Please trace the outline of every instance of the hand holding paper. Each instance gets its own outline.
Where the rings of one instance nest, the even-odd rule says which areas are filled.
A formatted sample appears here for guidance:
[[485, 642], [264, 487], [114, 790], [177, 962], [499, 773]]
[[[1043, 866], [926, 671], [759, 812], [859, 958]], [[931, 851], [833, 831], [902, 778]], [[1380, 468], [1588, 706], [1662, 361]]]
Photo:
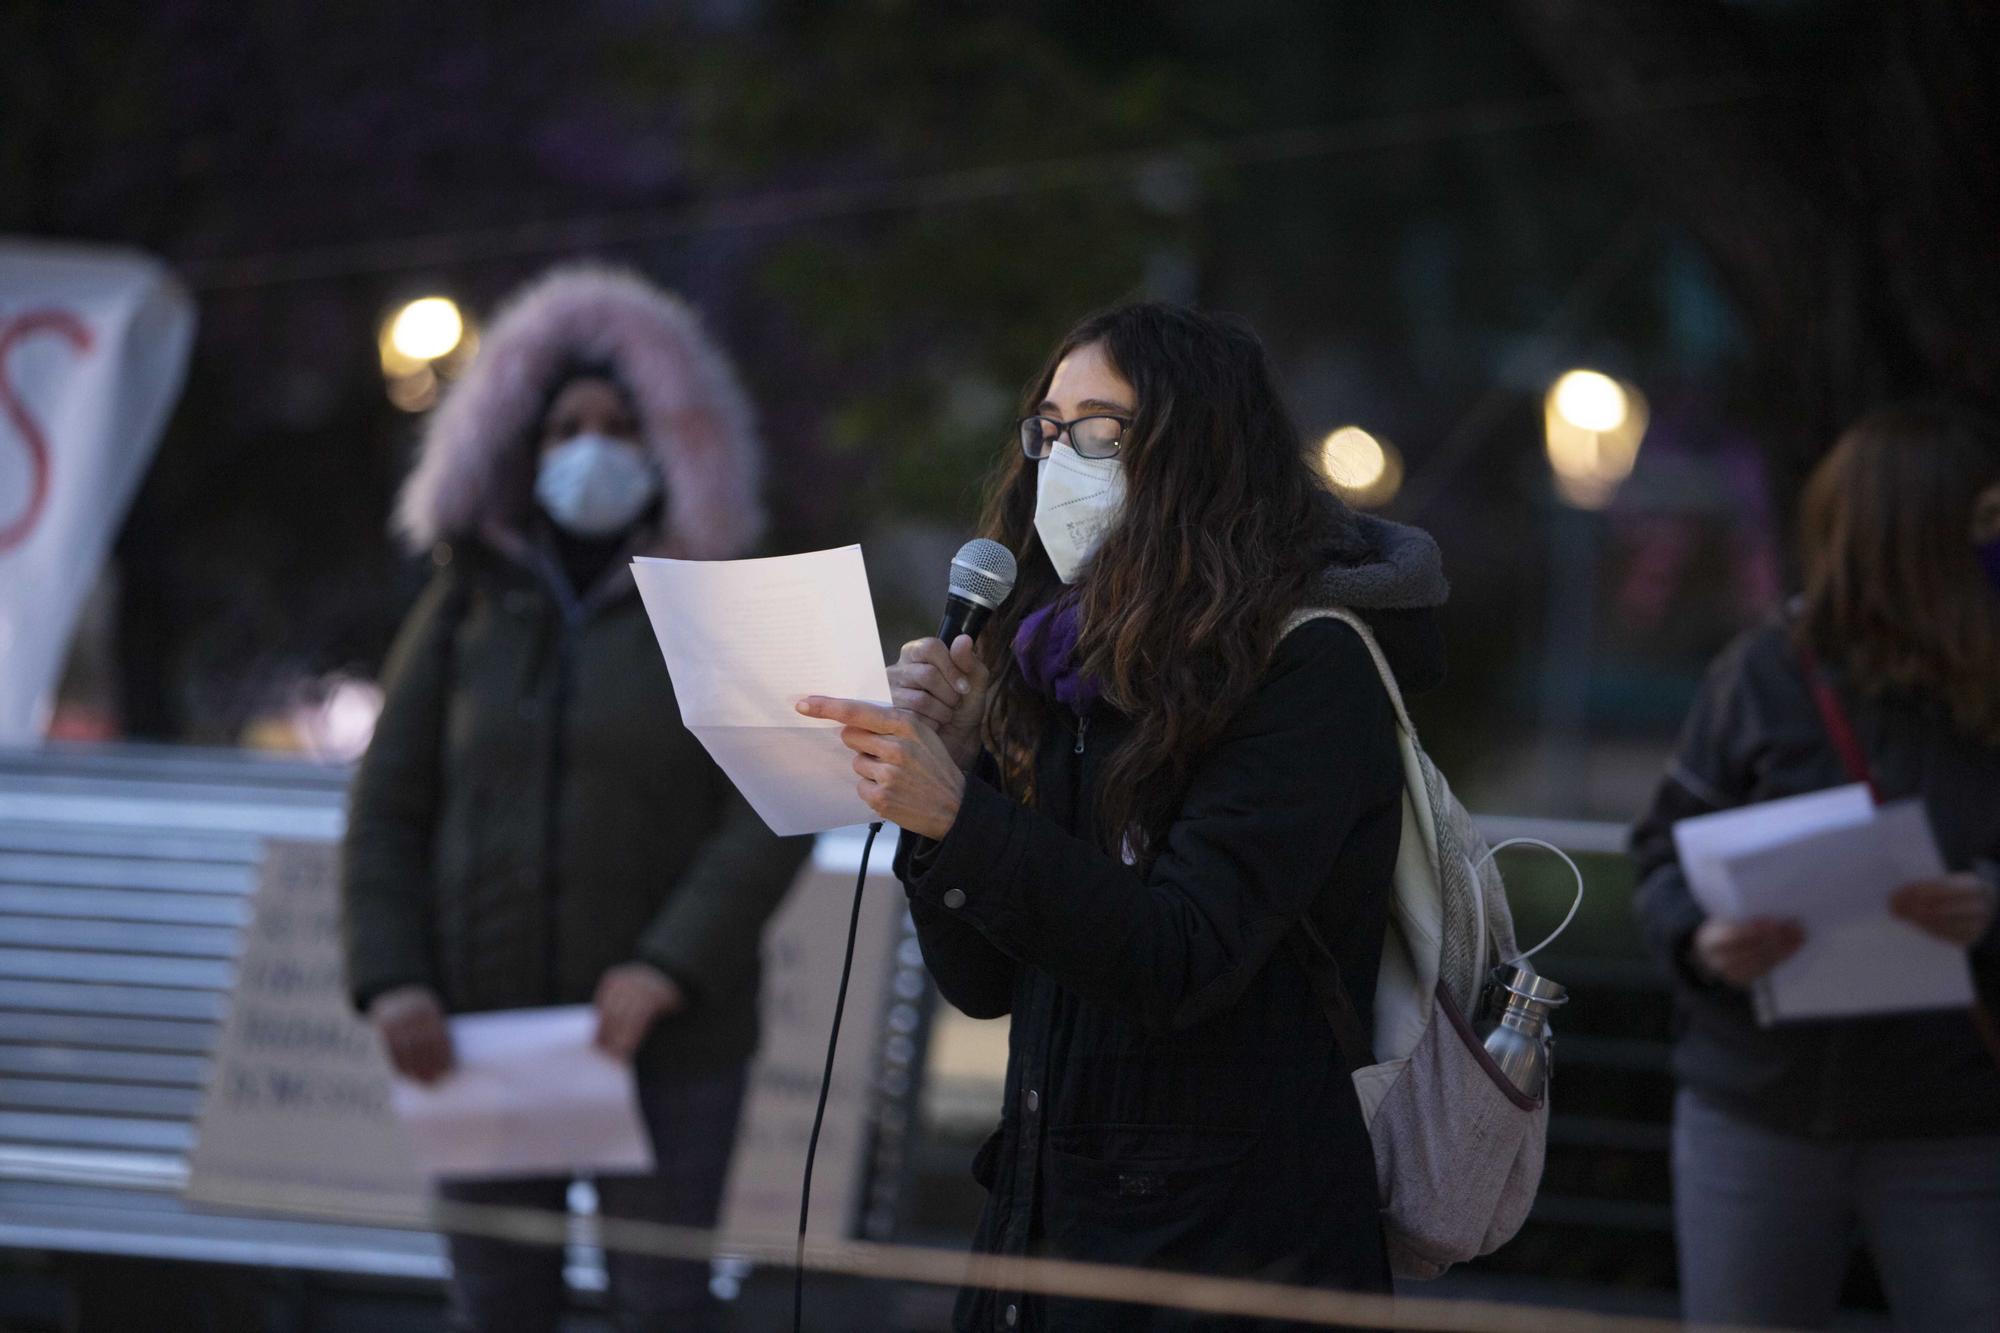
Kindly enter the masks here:
[[1760, 917], [1745, 919], [1710, 917], [1697, 929], [1691, 946], [1699, 966], [1727, 983], [1745, 991], [1797, 952], [1804, 942], [1804, 929], [1797, 920]]
[[836, 695], [888, 705], [890, 692], [860, 547], [852, 547], [779, 558], [711, 562], [640, 558], [633, 572], [673, 680], [683, 720], [756, 811], [780, 835], [804, 834], [872, 821], [878, 817], [858, 796], [849, 751], [841, 744], [839, 723], [802, 717], [795, 705], [808, 695]]
[[1797, 938], [1769, 938], [1766, 950], [1747, 946], [1739, 973], [1717, 966], [1726, 979], [1742, 984], [1754, 980], [1760, 1020], [1767, 1022], [1966, 1007], [1974, 999], [1965, 951], [1891, 913], [1891, 896], [1905, 885], [1945, 879], [1943, 863], [1920, 801], [1875, 807], [1865, 786], [1857, 784], [1682, 820], [1674, 829], [1676, 846], [1693, 895], [1715, 923], [1764, 920], [1797, 922]]
[[1991, 927], [2000, 898], [1993, 886], [1972, 873], [1957, 873], [1940, 878], [1915, 881], [1899, 888], [1890, 901], [1891, 914], [1939, 939], [1959, 947], [1972, 947]]
[[645, 1172], [654, 1169], [653, 1149], [640, 1120], [632, 1068], [595, 1047], [596, 1014], [586, 1006], [476, 1014], [450, 1020], [451, 1040], [458, 1058], [452, 1072], [428, 1086], [398, 1077], [392, 1088], [392, 1104], [406, 1128], [417, 1165], [428, 1175], [446, 1177], [549, 1175], [570, 1172]]
[[935, 730], [906, 710], [847, 699], [811, 697], [798, 704], [799, 713], [841, 723], [840, 740], [855, 755], [851, 765], [862, 800], [876, 816], [922, 837], [942, 839], [953, 824], [964, 795], [966, 776]]
[[1965, 949], [1925, 933], [1890, 914], [1890, 895], [1905, 884], [1944, 878], [1944, 866], [1921, 802], [1910, 800], [1879, 807], [1868, 822], [1832, 828], [1728, 859], [1728, 872], [1748, 913], [1797, 915], [1805, 924], [1805, 940], [1796, 954], [1772, 970], [1760, 997], [1771, 1019], [1821, 1018], [1969, 1007], [1975, 998]]

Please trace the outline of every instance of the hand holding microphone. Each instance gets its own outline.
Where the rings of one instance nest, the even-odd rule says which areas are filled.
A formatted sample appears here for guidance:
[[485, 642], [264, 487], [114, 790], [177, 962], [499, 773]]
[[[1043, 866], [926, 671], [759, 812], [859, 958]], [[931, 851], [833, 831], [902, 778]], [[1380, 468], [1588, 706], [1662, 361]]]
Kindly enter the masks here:
[[887, 669], [894, 705], [912, 713], [938, 735], [961, 770], [968, 770], [979, 752], [979, 727], [991, 678], [970, 636], [961, 633], [950, 647], [935, 637], [904, 643], [897, 661]]
[[817, 696], [807, 697], [796, 706], [801, 714], [842, 723], [841, 741], [851, 750], [861, 798], [877, 815], [923, 837], [942, 838], [955, 818], [969, 770], [979, 751], [979, 730], [990, 682], [972, 639], [1013, 588], [1017, 568], [1012, 553], [996, 542], [980, 539], [967, 543], [954, 559], [940, 636], [908, 643], [888, 670], [893, 706]]
[[916, 715], [936, 732], [961, 770], [968, 770], [978, 755], [990, 675], [973, 642], [991, 614], [1011, 592], [1017, 574], [1013, 554], [997, 542], [977, 538], [965, 544], [951, 562], [946, 606], [938, 636], [906, 643], [888, 673], [894, 704]]

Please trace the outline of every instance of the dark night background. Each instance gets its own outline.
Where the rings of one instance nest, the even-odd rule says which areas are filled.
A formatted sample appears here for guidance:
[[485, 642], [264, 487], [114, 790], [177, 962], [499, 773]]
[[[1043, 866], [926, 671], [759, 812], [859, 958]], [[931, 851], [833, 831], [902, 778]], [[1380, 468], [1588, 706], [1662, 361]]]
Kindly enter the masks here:
[[[561, 6], [0, 2], [0, 233], [119, 243], [161, 255], [197, 295], [201, 325], [186, 388], [76, 646], [58, 724], [67, 734], [222, 745], [285, 743], [269, 722], [339, 677], [369, 677], [428, 570], [391, 547], [386, 521], [423, 420], [391, 404], [377, 352], [382, 321], [413, 296], [446, 294], [476, 319], [550, 262], [589, 254], [630, 264], [693, 300], [740, 363], [768, 438], [773, 553], [863, 542], [885, 634], [894, 642], [927, 626], [985, 472], [1009, 448], [1018, 387], [1078, 315], [1139, 293], [1242, 312], [1264, 333], [1310, 435], [1357, 423], [1399, 447], [1408, 475], [1383, 512], [1436, 533], [1452, 577], [1450, 686], [1417, 704], [1428, 746], [1474, 810], [1628, 820], [1645, 800], [1708, 656], [1782, 600], [1791, 580], [1788, 528], [1802, 477], [1847, 421], [1893, 396], [1955, 394], [2000, 409], [2000, 7], [1961, 0], [1174, 0], [1145, 4], [574, 0]], [[1565, 1106], [1535, 1222], [1483, 1271], [1659, 1295], [1674, 1282], [1665, 1206], [1666, 1004], [1626, 920], [1624, 859], [1597, 855], [1582, 923], [1548, 969], [1591, 992], [1566, 1037]], [[1567, 368], [1594, 367], [1642, 388], [1652, 416], [1634, 474], [1599, 512], [1560, 503], [1543, 450], [1543, 391]], [[969, 1144], [939, 1142], [900, 1235], [963, 1245]], [[1569, 883], [1533, 868], [1513, 883], [1530, 931]]]
[[[554, 257], [596, 253], [637, 265], [698, 301], [743, 364], [770, 437], [776, 551], [866, 539], [888, 603], [925, 611], [935, 591], [885, 553], [942, 548], [964, 527], [1020, 382], [1076, 313], [1139, 291], [1248, 313], [1276, 350], [1308, 431], [1359, 421], [1403, 447], [1411, 477], [1389, 511], [1436, 527], [1459, 589], [1452, 629], [1460, 689], [1431, 706], [1468, 764], [1532, 730], [1550, 561], [1537, 395], [1555, 371], [1584, 363], [1643, 384], [1655, 407], [1638, 474], [1603, 518], [1588, 729], [1601, 745], [1670, 727], [1702, 657], [1782, 587], [1782, 522], [1802, 470], [1855, 410], [1900, 389], [1996, 392], [1994, 15], [1978, 6], [1764, 2], [969, 6], [599, 2], [567, 7], [14, 4], [1, 13], [0, 229], [134, 243], [173, 261], [200, 296], [201, 331], [188, 390], [119, 543], [116, 706], [127, 735], [228, 742], [305, 678], [372, 669], [418, 576], [384, 541], [384, 517], [419, 424], [386, 401], [374, 355], [375, 326], [400, 298], [439, 289], [477, 313]], [[1535, 805], [1538, 788], [1494, 770], [1501, 805]]]
[[1783, 588], [1783, 524], [1800, 475], [1845, 420], [1888, 393], [1954, 389], [1993, 399], [2000, 318], [1993, 10], [1957, 4], [1639, 2], [930, 5], [597, 1], [560, 7], [11, 4], [0, 12], [0, 231], [130, 243], [167, 257], [198, 292], [202, 324], [188, 389], [118, 546], [114, 707], [126, 735], [229, 743], [303, 682], [335, 670], [371, 672], [422, 572], [391, 553], [384, 520], [419, 424], [387, 402], [374, 354], [376, 326], [401, 298], [440, 290], [477, 314], [547, 262], [582, 253], [628, 261], [695, 299], [745, 368], [773, 451], [774, 551], [863, 539], [897, 635], [928, 611], [937, 556], [963, 531], [1021, 381], [1073, 318], [1138, 291], [1243, 311], [1272, 343], [1308, 431], [1357, 421], [1402, 447], [1410, 480], [1388, 511], [1436, 530], [1458, 588], [1451, 626], [1458, 687], [1431, 703], [1432, 730], [1501, 806], [1573, 805], [1583, 796], [1491, 759], [1536, 729], [1552, 561], [1566, 560], [1539, 446], [1539, 392], [1567, 365], [1598, 367], [1643, 386], [1654, 411], [1638, 473], [1587, 537], [1596, 614], [1583, 727], [1614, 770], [1622, 736], [1656, 750], [1704, 656]]

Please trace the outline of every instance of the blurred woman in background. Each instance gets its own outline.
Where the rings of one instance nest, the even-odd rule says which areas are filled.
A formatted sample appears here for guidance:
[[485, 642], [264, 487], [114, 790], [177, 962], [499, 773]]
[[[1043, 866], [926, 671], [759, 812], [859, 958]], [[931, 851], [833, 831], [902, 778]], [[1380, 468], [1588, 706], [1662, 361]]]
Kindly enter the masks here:
[[[2000, 1328], [2000, 1055], [1987, 1014], [2000, 991], [2000, 931], [1995, 931], [1996, 863], [2000, 863], [2000, 438], [1990, 424], [1942, 406], [1911, 406], [1876, 412], [1849, 429], [1809, 480], [1801, 521], [1804, 593], [1786, 612], [1742, 636], [1713, 664], [1652, 809], [1634, 831], [1640, 923], [1652, 947], [1671, 967], [1678, 1001], [1674, 1175], [1684, 1314], [1693, 1321], [1821, 1327], [1832, 1318], [1857, 1232], [1878, 1266], [1899, 1327], [1931, 1333]], [[1749, 988], [1803, 944], [1803, 930], [1792, 920], [1708, 918], [1691, 895], [1671, 837], [1674, 822], [1692, 815], [1844, 785], [1864, 766], [1883, 800], [1921, 798], [1950, 873], [1939, 881], [1894, 887], [1889, 910], [1916, 928], [1966, 950], [1988, 1009], [1759, 1026]]]
[[[583, 267], [555, 270], [520, 293], [493, 324], [477, 361], [435, 414], [399, 506], [399, 526], [414, 550], [432, 550], [437, 572], [400, 633], [384, 672], [385, 708], [353, 787], [343, 866], [346, 956], [353, 1001], [375, 1024], [400, 1075], [431, 1082], [451, 1068], [447, 1014], [578, 1003], [597, 1006], [599, 1046], [634, 1065], [658, 1165], [654, 1174], [597, 1179], [603, 1214], [692, 1226], [714, 1224], [758, 1023], [760, 933], [810, 844], [772, 836], [682, 724], [666, 671], [627, 565], [636, 553], [707, 559], [743, 556], [760, 535], [759, 446], [735, 374], [683, 304], [631, 274]], [[449, 1238], [455, 1320], [461, 1330], [549, 1333], [564, 1304], [563, 1251], [456, 1234]], [[622, 1329], [708, 1328], [707, 1266], [610, 1254], [610, 1303]], [[446, 1182], [440, 1193], [457, 1202], [564, 1210], [569, 1180]]]

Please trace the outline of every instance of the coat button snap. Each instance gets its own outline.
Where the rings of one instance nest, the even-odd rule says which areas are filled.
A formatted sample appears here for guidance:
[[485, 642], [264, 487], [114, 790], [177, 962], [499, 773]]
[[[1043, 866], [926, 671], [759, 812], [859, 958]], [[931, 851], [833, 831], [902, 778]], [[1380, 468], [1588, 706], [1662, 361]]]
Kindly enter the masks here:
[[1010, 1328], [1015, 1327], [1019, 1320], [1019, 1309], [1017, 1304], [1010, 1304], [1005, 1308], [1004, 1317], [1006, 1326]]
[[953, 888], [945, 892], [942, 897], [942, 902], [947, 908], [956, 909], [962, 907], [966, 900], [966, 895], [961, 889]]
[[1039, 1094], [1037, 1090], [1031, 1088], [1026, 1091], [1024, 1101], [1027, 1113], [1033, 1116], [1039, 1109]]

